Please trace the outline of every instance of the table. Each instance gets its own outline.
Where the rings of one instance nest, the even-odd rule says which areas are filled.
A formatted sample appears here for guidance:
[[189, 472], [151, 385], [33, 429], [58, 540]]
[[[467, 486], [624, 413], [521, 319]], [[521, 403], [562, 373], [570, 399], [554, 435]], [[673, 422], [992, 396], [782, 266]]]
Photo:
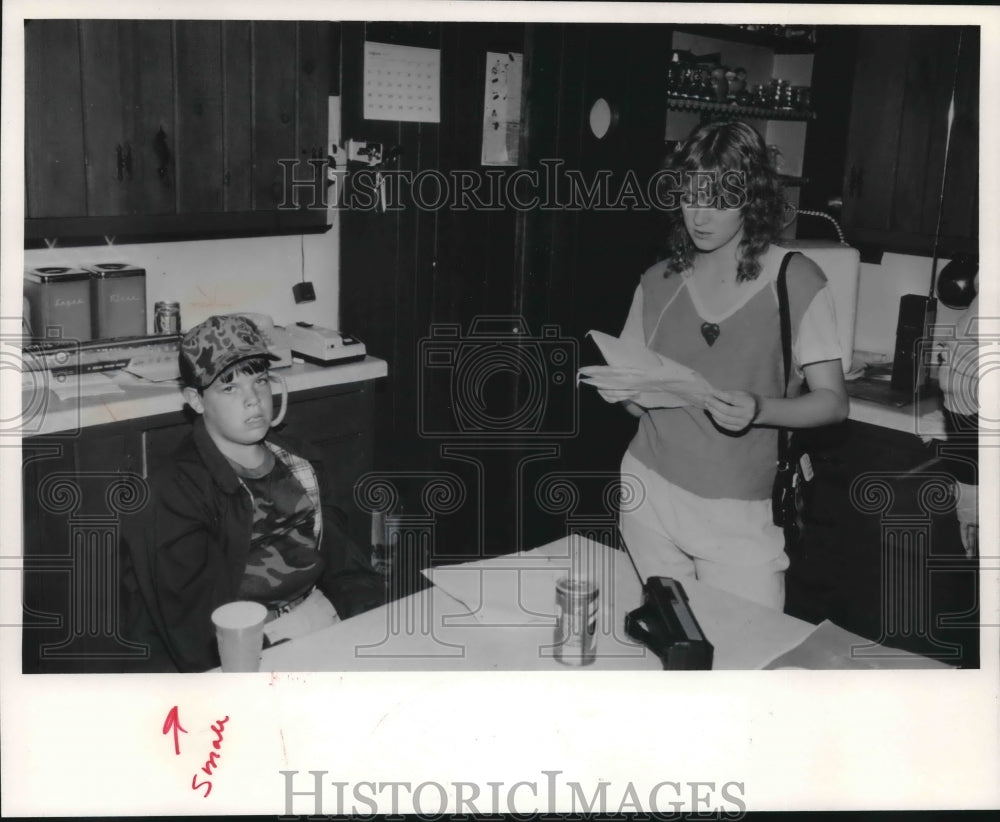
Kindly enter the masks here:
[[626, 554], [586, 540], [574, 541], [573, 550], [565, 539], [531, 551], [423, 571], [435, 585], [305, 637], [265, 650], [261, 670], [300, 671], [566, 670], [552, 655], [556, 609], [554, 595], [555, 579], [585, 564], [600, 588], [601, 613], [598, 620], [596, 660], [587, 670], [659, 670], [659, 659], [624, 633], [624, 614], [641, 603], [641, 588]]
[[[263, 654], [262, 671], [405, 671], [568, 670], [551, 654], [556, 611], [554, 596], [555, 580], [572, 569], [585, 572], [599, 584], [601, 609], [598, 623], [596, 661], [584, 670], [662, 670], [659, 659], [624, 633], [624, 614], [641, 604], [641, 587], [627, 554], [583, 538], [569, 537], [526, 552], [424, 571], [434, 586], [304, 637], [269, 648]], [[715, 648], [714, 670], [755, 670], [800, 645], [817, 630], [814, 625], [694, 581], [682, 583], [701, 628]], [[938, 667], [940, 663], [900, 652], [858, 667]], [[852, 667], [835, 661], [823, 667]]]

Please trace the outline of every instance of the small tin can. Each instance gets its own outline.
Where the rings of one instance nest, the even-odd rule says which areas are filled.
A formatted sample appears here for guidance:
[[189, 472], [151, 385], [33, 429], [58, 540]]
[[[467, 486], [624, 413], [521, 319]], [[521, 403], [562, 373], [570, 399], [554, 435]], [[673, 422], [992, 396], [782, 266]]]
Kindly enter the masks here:
[[154, 312], [154, 333], [159, 334], [179, 334], [181, 329], [180, 316], [180, 308], [178, 302], [159, 301], [155, 303]]
[[563, 577], [556, 583], [556, 599], [558, 614], [555, 632], [554, 657], [561, 663], [573, 666], [584, 666], [592, 663], [595, 659], [596, 641], [596, 628], [598, 609], [598, 587], [588, 580], [572, 577]]

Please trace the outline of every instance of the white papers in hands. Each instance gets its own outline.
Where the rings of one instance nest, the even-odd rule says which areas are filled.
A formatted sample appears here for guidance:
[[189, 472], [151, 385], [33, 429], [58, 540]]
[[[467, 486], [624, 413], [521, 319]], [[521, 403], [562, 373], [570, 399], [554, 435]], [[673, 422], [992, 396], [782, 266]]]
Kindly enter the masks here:
[[634, 342], [617, 338], [599, 331], [590, 331], [590, 335], [609, 364], [605, 366], [590, 366], [579, 369], [578, 380], [593, 386], [610, 402], [632, 399], [645, 407], [676, 407], [688, 405], [704, 408], [706, 398], [712, 394], [714, 390], [707, 380], [695, 371]]

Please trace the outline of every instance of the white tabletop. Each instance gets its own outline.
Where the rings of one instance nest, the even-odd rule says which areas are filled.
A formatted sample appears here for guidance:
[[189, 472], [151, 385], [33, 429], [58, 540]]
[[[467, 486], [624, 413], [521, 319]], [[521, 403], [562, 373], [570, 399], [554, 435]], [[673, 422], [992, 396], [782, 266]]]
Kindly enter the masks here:
[[[267, 649], [263, 655], [262, 671], [568, 670], [553, 658], [552, 649], [556, 610], [553, 581], [583, 563], [600, 588], [601, 605], [595, 662], [584, 670], [661, 670], [660, 659], [624, 634], [624, 614], [641, 604], [641, 586], [626, 554], [582, 539], [574, 541], [573, 551], [565, 538], [534, 550], [425, 572], [435, 586], [302, 638]], [[683, 583], [695, 616], [715, 650], [713, 669], [746, 670], [760, 668], [810, 635], [816, 626], [693, 581]]]

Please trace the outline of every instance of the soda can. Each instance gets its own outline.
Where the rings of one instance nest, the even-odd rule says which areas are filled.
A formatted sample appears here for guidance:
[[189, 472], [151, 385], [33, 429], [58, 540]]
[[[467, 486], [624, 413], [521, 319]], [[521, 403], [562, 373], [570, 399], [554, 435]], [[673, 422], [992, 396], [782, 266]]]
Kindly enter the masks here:
[[599, 591], [596, 585], [586, 579], [567, 576], [559, 579], [556, 585], [556, 600], [558, 612], [555, 634], [554, 655], [557, 661], [570, 666], [584, 666], [594, 662], [596, 647], [596, 631]]
[[181, 326], [180, 319], [180, 308], [178, 302], [157, 301], [154, 307], [154, 334], [179, 334]]

